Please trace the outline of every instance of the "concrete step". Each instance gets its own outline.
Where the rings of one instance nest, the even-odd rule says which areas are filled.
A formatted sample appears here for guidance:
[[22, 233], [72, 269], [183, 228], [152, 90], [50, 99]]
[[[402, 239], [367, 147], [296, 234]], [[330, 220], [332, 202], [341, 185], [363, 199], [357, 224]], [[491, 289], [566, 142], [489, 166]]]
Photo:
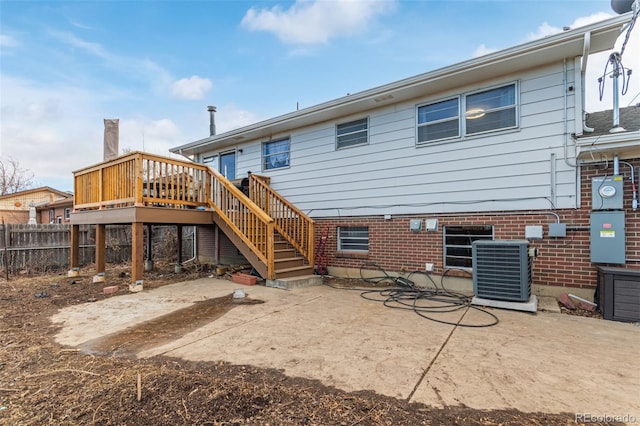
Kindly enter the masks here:
[[278, 288], [282, 289], [289, 290], [296, 288], [306, 287], [316, 285], [322, 285], [322, 277], [319, 275], [308, 274], [310, 275], [301, 275], [301, 276], [277, 278], [276, 280], [266, 280], [266, 286], [269, 287]]

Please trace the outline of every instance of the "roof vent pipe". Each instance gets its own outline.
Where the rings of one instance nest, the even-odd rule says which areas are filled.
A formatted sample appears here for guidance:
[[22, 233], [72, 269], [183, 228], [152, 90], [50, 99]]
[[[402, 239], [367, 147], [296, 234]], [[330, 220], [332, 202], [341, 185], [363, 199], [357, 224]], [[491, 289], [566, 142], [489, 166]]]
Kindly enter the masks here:
[[217, 110], [215, 106], [208, 106], [207, 109], [209, 111], [210, 115], [210, 136], [214, 136], [216, 133], [215, 117], [215, 113]]
[[621, 68], [620, 64], [621, 58], [619, 53], [615, 52], [610, 55], [609, 60], [613, 65], [614, 69], [611, 77], [613, 78], [613, 128], [608, 132], [613, 133], [623, 132], [627, 130], [620, 126], [619, 96], [619, 91], [618, 78], [621, 74]]

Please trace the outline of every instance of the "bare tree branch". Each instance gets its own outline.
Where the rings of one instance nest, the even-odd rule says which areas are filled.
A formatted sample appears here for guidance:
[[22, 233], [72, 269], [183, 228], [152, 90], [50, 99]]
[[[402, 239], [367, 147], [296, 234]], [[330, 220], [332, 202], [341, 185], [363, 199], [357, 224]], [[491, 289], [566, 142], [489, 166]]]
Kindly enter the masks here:
[[28, 169], [22, 168], [18, 160], [11, 158], [4, 159], [0, 158], [0, 196], [18, 192], [30, 188], [32, 184], [34, 176]]

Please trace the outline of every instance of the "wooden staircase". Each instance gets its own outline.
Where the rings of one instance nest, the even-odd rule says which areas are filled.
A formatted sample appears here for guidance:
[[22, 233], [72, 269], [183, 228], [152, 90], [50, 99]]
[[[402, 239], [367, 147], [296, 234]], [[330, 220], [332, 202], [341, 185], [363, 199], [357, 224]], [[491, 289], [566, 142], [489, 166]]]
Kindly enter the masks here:
[[[274, 270], [275, 274], [274, 279], [286, 278], [314, 274], [314, 268], [308, 261], [296, 248], [291, 245], [283, 235], [275, 231], [274, 233], [273, 256]], [[269, 272], [266, 263], [256, 254], [254, 249], [228, 224], [218, 212], [214, 212], [213, 218], [214, 222], [219, 227], [238, 249], [254, 268], [262, 277], [268, 277]]]
[[[74, 220], [84, 223], [120, 223], [129, 221], [136, 230], [135, 257], [135, 279], [142, 275], [142, 226], [145, 222], [160, 223], [201, 224], [201, 215], [210, 211], [214, 222], [229, 238], [262, 277], [268, 280], [274, 280], [312, 274], [314, 258], [314, 224], [312, 220], [270, 187], [268, 178], [250, 175], [248, 196], [219, 173], [205, 165], [163, 157], [142, 152], [133, 152], [108, 161], [74, 172]], [[72, 266], [78, 263], [72, 255]]]

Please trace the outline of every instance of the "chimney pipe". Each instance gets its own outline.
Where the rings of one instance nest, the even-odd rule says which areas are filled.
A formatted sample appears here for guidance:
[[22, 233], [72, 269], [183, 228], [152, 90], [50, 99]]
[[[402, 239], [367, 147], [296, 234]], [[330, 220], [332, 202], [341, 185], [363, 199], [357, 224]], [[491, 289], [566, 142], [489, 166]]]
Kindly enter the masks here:
[[108, 161], [117, 157], [118, 157], [119, 147], [119, 119], [104, 119], [104, 132], [103, 157], [103, 161]]
[[215, 113], [217, 110], [215, 106], [208, 106], [207, 110], [209, 111], [210, 115], [210, 136], [214, 136], [216, 133], [215, 117]]

